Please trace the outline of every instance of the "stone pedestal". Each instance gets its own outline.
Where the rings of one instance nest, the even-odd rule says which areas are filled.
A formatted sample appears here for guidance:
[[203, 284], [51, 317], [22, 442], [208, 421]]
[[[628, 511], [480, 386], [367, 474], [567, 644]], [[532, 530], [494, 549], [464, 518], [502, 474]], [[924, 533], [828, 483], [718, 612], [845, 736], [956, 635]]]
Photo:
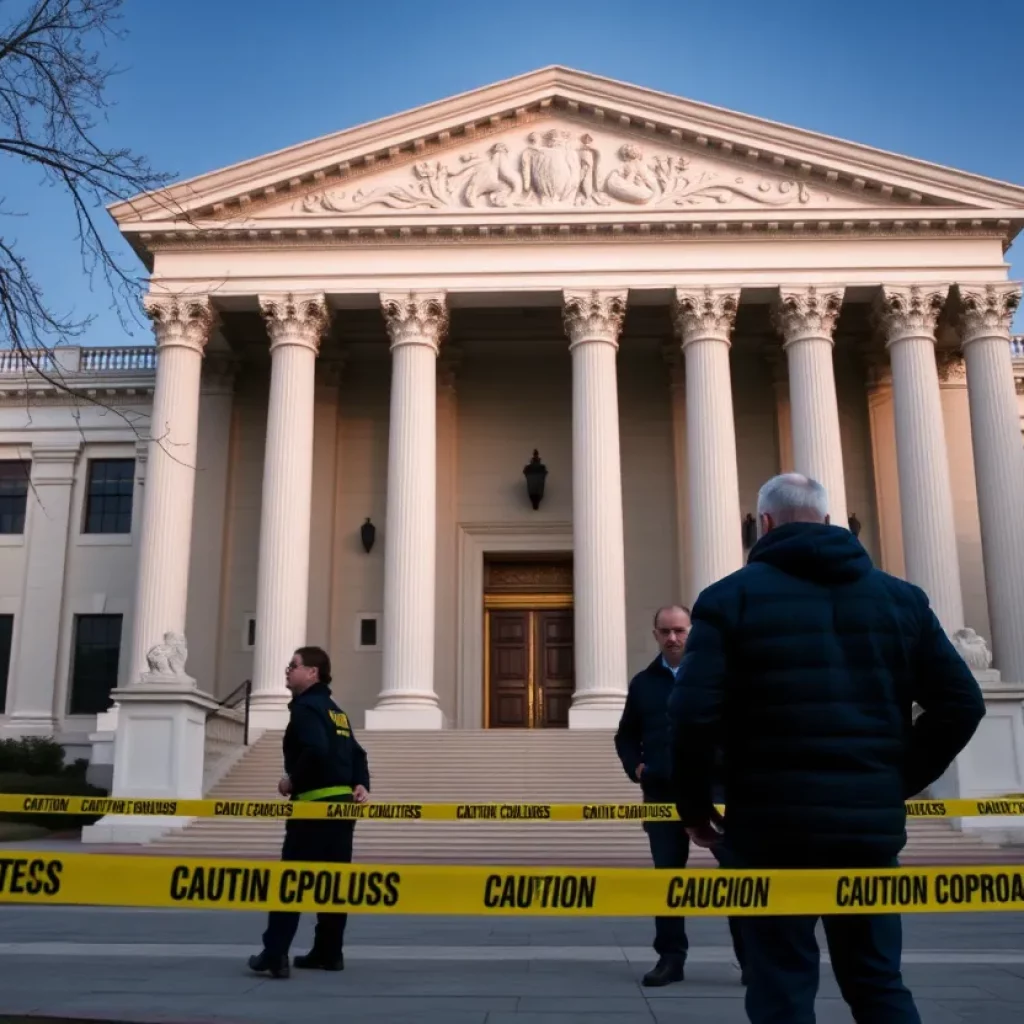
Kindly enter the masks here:
[[[168, 801], [202, 798], [206, 717], [217, 705], [213, 698], [197, 689], [194, 680], [181, 675], [145, 673], [137, 684], [111, 692], [113, 698], [119, 703], [117, 727], [114, 745], [113, 796]], [[194, 819], [167, 815], [125, 816], [107, 815], [94, 825], [83, 828], [82, 843], [103, 843], [144, 844], [171, 830], [184, 828]]]

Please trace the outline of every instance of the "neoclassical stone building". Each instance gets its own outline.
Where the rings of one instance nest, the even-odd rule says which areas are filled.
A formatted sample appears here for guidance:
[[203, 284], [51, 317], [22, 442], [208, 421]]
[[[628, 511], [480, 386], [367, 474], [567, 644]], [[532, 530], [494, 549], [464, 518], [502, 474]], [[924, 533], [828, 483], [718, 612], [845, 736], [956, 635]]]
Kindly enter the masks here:
[[[194, 746], [210, 702], [251, 678], [253, 726], [273, 729], [285, 720], [284, 668], [294, 646], [313, 641], [333, 651], [339, 699], [366, 729], [613, 727], [631, 674], [651, 657], [650, 614], [666, 600], [692, 601], [704, 586], [743, 565], [758, 486], [773, 473], [795, 467], [827, 485], [834, 523], [852, 526], [878, 564], [923, 586], [951, 635], [968, 626], [988, 642], [1009, 701], [988, 740], [1024, 745], [1017, 714], [1024, 682], [1024, 462], [1011, 326], [1021, 289], [1009, 280], [1005, 252], [1024, 222], [1024, 188], [561, 68], [549, 68], [227, 168], [111, 208], [118, 225], [152, 275], [147, 305], [158, 351], [155, 378], [146, 353], [109, 357], [106, 370], [68, 370], [71, 388], [111, 393], [70, 422], [69, 406], [47, 405], [45, 434], [16, 420], [26, 391], [45, 406], [39, 382], [6, 390], [0, 441], [11, 461], [31, 447], [31, 478], [57, 497], [57, 518], [30, 510], [27, 544], [1, 547], [8, 607], [17, 612], [5, 729], [118, 736], [118, 791], [156, 793], [197, 786], [194, 773], [137, 774], [146, 754]], [[76, 620], [118, 613], [115, 712], [74, 698]], [[105, 535], [97, 493], [119, 494]], [[134, 462], [109, 469], [96, 487], [91, 460]], [[93, 581], [78, 587], [68, 574], [75, 565]]]

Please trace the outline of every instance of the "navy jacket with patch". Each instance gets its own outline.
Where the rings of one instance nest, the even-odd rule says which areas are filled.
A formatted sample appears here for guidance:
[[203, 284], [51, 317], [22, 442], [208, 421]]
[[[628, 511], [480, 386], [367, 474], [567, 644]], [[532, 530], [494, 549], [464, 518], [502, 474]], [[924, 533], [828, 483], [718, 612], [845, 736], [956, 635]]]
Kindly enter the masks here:
[[330, 689], [325, 683], [316, 683], [290, 701], [290, 719], [284, 735], [283, 748], [285, 771], [292, 784], [292, 792], [294, 796], [328, 787], [362, 785], [369, 791], [370, 781], [367, 754], [354, 737], [348, 717], [332, 699]]
[[[767, 866], [865, 866], [889, 864], [906, 843], [905, 801], [936, 781], [971, 738], [986, 710], [978, 684], [942, 629], [922, 589], [875, 569], [862, 545], [844, 528], [817, 524], [789, 524], [769, 531], [752, 549], [746, 567], [708, 587], [696, 601], [681, 671], [668, 703], [673, 733], [674, 789], [681, 817], [691, 825], [709, 820], [715, 747], [720, 745], [725, 757], [726, 847], [751, 864]], [[915, 701], [924, 711], [912, 722]]]

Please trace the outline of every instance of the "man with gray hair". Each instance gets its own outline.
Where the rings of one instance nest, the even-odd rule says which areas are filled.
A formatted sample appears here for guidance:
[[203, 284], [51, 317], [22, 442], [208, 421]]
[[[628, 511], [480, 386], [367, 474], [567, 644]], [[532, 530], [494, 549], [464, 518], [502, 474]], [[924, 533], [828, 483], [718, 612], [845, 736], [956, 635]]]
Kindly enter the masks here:
[[[703, 590], [692, 610], [692, 630], [668, 705], [673, 732], [674, 788], [680, 816], [694, 843], [714, 848], [722, 865], [733, 868], [884, 868], [893, 866], [906, 841], [906, 801], [936, 780], [970, 740], [984, 714], [984, 702], [974, 676], [949, 641], [921, 589], [874, 568], [868, 554], [848, 529], [830, 525], [825, 488], [806, 476], [789, 472], [766, 482], [758, 496], [758, 538], [745, 567]], [[819, 965], [815, 917], [750, 917], [739, 919], [746, 960], [748, 1018], [755, 1024], [813, 1024]], [[836, 979], [857, 1024], [921, 1024], [901, 975], [901, 921], [898, 915], [825, 916], [824, 927]], [[725, 756], [725, 819], [718, 817], [712, 798], [715, 751], [720, 746]]]

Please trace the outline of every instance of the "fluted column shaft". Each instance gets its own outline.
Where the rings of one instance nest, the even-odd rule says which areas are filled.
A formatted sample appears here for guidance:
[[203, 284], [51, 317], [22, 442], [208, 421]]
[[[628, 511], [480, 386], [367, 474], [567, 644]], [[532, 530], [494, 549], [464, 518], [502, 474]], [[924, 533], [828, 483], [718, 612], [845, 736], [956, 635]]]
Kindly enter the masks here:
[[962, 342], [965, 357], [983, 556], [992, 638], [994, 664], [1006, 682], [1024, 683], [1024, 559], [1022, 552], [1021, 525], [1024, 512], [1024, 489], [1018, 404], [1014, 384], [1009, 332], [1010, 322], [1020, 300], [1021, 286], [1007, 283], [976, 290], [962, 290], [963, 312], [961, 320]]
[[145, 495], [143, 503], [128, 681], [131, 686], [149, 669], [145, 655], [169, 633], [184, 635], [185, 630], [196, 464], [201, 370], [204, 349], [213, 325], [213, 311], [208, 297], [164, 296], [150, 295], [145, 300], [145, 309], [154, 326], [158, 359], [147, 460]]
[[445, 722], [434, 687], [436, 592], [436, 456], [437, 358], [448, 320], [444, 294], [439, 293], [381, 294], [382, 309], [391, 341], [392, 364], [386, 517], [382, 686], [376, 707], [366, 713], [367, 729], [428, 729], [444, 727]]
[[285, 686], [285, 669], [295, 649], [306, 643], [308, 599], [316, 357], [329, 318], [324, 295], [281, 294], [258, 297], [270, 339], [271, 373], [263, 478], [257, 585], [256, 633], [252, 698], [252, 723], [258, 728], [276, 728], [286, 722], [290, 696]]
[[736, 442], [729, 357], [730, 337], [739, 300], [738, 291], [707, 288], [693, 291], [677, 290], [674, 315], [684, 354], [686, 381], [687, 456], [689, 483], [692, 569], [690, 577], [693, 594], [743, 566], [743, 557]]
[[906, 579], [924, 589], [936, 614], [948, 635], [963, 627], [963, 606], [951, 484], [935, 352], [935, 326], [946, 298], [947, 288], [908, 287], [885, 288], [878, 312], [891, 361], [897, 457]]
[[782, 333], [788, 366], [794, 470], [822, 483], [827, 492], [830, 520], [835, 525], [846, 527], [848, 520], [838, 404], [833, 363], [833, 334], [842, 304], [843, 290], [820, 291], [812, 286], [804, 289], [783, 291], [775, 316]]
[[626, 305], [626, 292], [565, 292], [563, 315], [572, 360], [572, 412], [575, 656], [576, 686], [569, 718], [570, 728], [615, 727], [625, 700], [628, 677], [626, 638], [624, 546], [616, 356]]

